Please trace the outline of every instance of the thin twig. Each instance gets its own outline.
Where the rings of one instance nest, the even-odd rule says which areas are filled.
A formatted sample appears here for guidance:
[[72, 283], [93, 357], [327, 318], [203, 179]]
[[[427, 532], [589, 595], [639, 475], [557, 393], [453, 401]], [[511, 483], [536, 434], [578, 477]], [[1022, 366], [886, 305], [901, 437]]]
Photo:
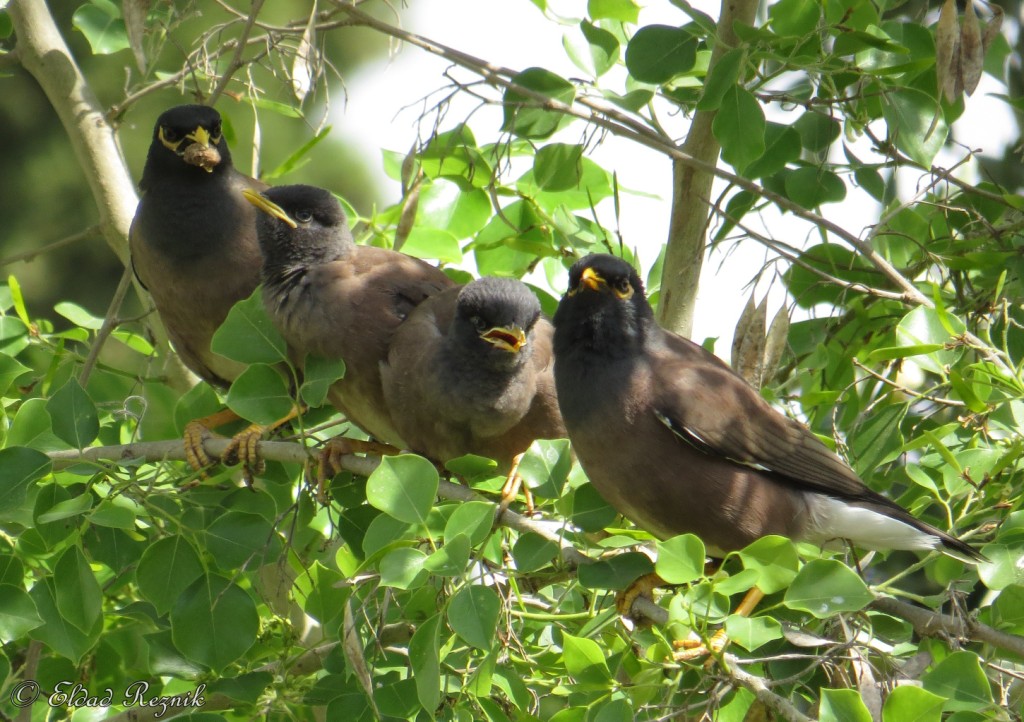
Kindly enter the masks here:
[[134, 273], [133, 266], [129, 263], [125, 268], [111, 301], [101, 326], [97, 333], [96, 338], [82, 367], [79, 377], [79, 383], [84, 387], [87, 383], [101, 350], [107, 339], [119, 324], [118, 316], [123, 302], [132, 283]]
[[31, 261], [41, 255], [92, 237], [100, 233], [102, 230], [99, 225], [93, 225], [79, 232], [28, 251], [0, 259], [0, 266], [4, 266], [23, 261]]
[[208, 104], [213, 106], [224, 91], [234, 74], [245, 64], [242, 58], [248, 39], [252, 32], [256, 18], [265, 0], [252, 0], [252, 7], [241, 34], [236, 43], [235, 50], [227, 68], [221, 75], [215, 88], [208, 99]]
[[[963, 620], [886, 597], [878, 597], [868, 606], [909, 621], [918, 633], [932, 635], [943, 633], [977, 642], [982, 642], [1024, 656], [1024, 637], [1002, 632], [974, 620]], [[65, 468], [76, 463], [109, 461], [119, 463], [144, 461], [185, 460], [184, 446], [181, 440], [169, 440], [48, 452], [55, 469]], [[531, 519], [508, 510], [495, 523], [522, 532], [532, 532], [559, 545], [563, 560], [571, 566], [593, 563], [592, 559], [577, 549], [559, 533], [553, 530], [560, 524]], [[262, 441], [257, 450], [263, 459], [303, 464], [311, 459], [311, 450], [298, 442]], [[668, 610], [641, 596], [632, 603], [631, 616], [642, 616], [659, 625], [668, 624]], [[447, 500], [470, 501], [490, 501], [467, 487], [440, 480], [438, 496]], [[380, 463], [379, 457], [348, 455], [341, 457], [340, 468], [367, 477]], [[204, 449], [215, 458], [225, 451], [231, 440], [223, 438], [211, 438], [204, 441]]]
[[795, 707], [791, 702], [771, 691], [765, 679], [752, 674], [742, 669], [737, 658], [730, 654], [723, 655], [725, 671], [735, 682], [752, 692], [759, 701], [771, 710], [789, 722], [813, 722], [813, 718], [806, 716]]
[[924, 400], [938, 404], [961, 408], [967, 406], [964, 402], [952, 399], [947, 399], [931, 396], [908, 388], [897, 383], [863, 364], [854, 357], [850, 359], [856, 367], [864, 371], [876, 379], [896, 390], [915, 397]]

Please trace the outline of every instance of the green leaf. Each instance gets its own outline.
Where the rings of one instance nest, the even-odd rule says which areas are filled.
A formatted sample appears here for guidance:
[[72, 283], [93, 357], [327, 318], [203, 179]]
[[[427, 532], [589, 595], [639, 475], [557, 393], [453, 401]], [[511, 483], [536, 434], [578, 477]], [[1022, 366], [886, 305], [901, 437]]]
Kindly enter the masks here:
[[95, 316], [76, 304], [66, 301], [58, 302], [54, 307], [54, 311], [70, 321], [75, 325], [84, 328], [92, 330], [99, 330], [102, 326], [103, 322], [103, 318]]
[[640, 7], [635, 0], [588, 0], [587, 9], [588, 16], [593, 19], [610, 19], [628, 23], [637, 23]]
[[4, 8], [0, 12], [0, 39], [5, 39], [10, 37], [13, 33], [13, 23], [8, 12]]
[[43, 624], [29, 631], [29, 637], [42, 643], [58, 654], [77, 664], [82, 657], [93, 648], [103, 629], [102, 617], [98, 617], [93, 627], [86, 632], [81, 631], [70, 622], [58, 608], [55, 600], [54, 577], [48, 577], [37, 582], [32, 588], [29, 593]]
[[241, 417], [259, 424], [269, 425], [289, 414], [294, 409], [294, 403], [285, 380], [273, 367], [260, 363], [253, 363], [231, 384], [226, 399], [227, 406]]
[[924, 92], [913, 88], [902, 88], [885, 93], [883, 97], [883, 114], [887, 124], [890, 139], [894, 141], [895, 145], [917, 163], [930, 168], [933, 159], [946, 142], [949, 130], [937, 101]]
[[559, 440], [535, 440], [522, 458], [519, 468], [519, 473], [524, 482], [536, 495], [549, 498], [556, 498], [561, 495], [572, 465], [572, 454], [569, 442], [563, 438]]
[[735, 48], [722, 55], [710, 70], [704, 84], [704, 89], [700, 99], [697, 104], [697, 110], [704, 110], [711, 111], [718, 110], [727, 91], [737, 84], [746, 52], [745, 48]]
[[858, 691], [853, 689], [829, 689], [825, 688], [821, 690], [822, 695], [819, 712], [819, 722], [872, 722], [872, 716], [863, 701]]
[[259, 363], [272, 364], [288, 360], [286, 343], [267, 314], [263, 304], [261, 288], [257, 288], [251, 296], [235, 304], [211, 341], [211, 350], [229, 359], [243, 363]]
[[587, 638], [575, 637], [567, 633], [563, 633], [563, 659], [567, 672], [581, 684], [606, 685], [611, 682], [611, 676], [602, 648], [594, 641]]
[[85, 493], [65, 500], [53, 505], [50, 509], [36, 517], [37, 524], [46, 524], [61, 520], [79, 516], [90, 510], [92, 506], [93, 498], [91, 494]]
[[428, 260], [438, 260], [445, 263], [462, 263], [463, 257], [458, 240], [455, 235], [448, 231], [440, 229], [414, 227], [410, 232], [401, 248], [402, 252], [408, 255]]
[[984, 552], [988, 560], [978, 565], [978, 573], [981, 580], [989, 589], [998, 591], [1007, 587], [1012, 584], [1024, 584], [1024, 551], [1017, 545], [1011, 546], [999, 543], [985, 545]]
[[706, 552], [703, 542], [696, 536], [692, 534], [683, 534], [664, 541], [657, 542], [658, 555], [655, 570], [660, 577], [670, 584], [686, 584], [703, 576]]
[[619, 57], [619, 42], [614, 34], [585, 20], [579, 23], [580, 34], [569, 31], [563, 37], [563, 45], [568, 56], [579, 69], [595, 78], [601, 76], [614, 66]]
[[447, 612], [448, 623], [456, 634], [470, 645], [482, 650], [490, 650], [495, 643], [497, 626], [501, 605], [500, 599], [492, 587], [477, 585], [468, 585], [461, 588], [450, 600]]
[[4, 511], [17, 509], [25, 502], [29, 485], [47, 475], [50, 471], [53, 462], [43, 453], [33, 449], [18, 447], [11, 447], [0, 450], [0, 510]]
[[386, 553], [379, 563], [381, 585], [401, 589], [411, 589], [417, 587], [425, 580], [426, 576], [423, 566], [427, 556], [423, 551], [410, 547], [399, 547]]
[[99, 433], [99, 423], [96, 407], [86, 391], [82, 387], [76, 378], [70, 378], [48, 401], [46, 407], [52, 421], [53, 432], [61, 439], [76, 448], [82, 449], [89, 445]]
[[855, 434], [850, 435], [850, 449], [856, 471], [861, 474], [865, 474], [898, 457], [902, 450], [904, 442], [900, 426], [909, 409], [909, 402], [891, 404], [875, 410], [863, 419], [863, 423], [859, 424]]
[[469, 538], [471, 546], [475, 546], [483, 542], [490, 534], [493, 527], [497, 510], [497, 504], [485, 501], [468, 501], [459, 504], [449, 518], [445, 526], [443, 537], [445, 544], [449, 543], [453, 538], [461, 534]]
[[882, 722], [940, 722], [945, 698], [920, 687], [909, 685], [900, 685], [893, 690], [886, 699], [882, 712]]
[[785, 173], [785, 185], [786, 195], [792, 200], [805, 208], [814, 209], [825, 203], [841, 202], [846, 196], [846, 186], [838, 175], [832, 172], [813, 167], [802, 167]]
[[424, 523], [436, 497], [439, 481], [436, 468], [427, 460], [419, 456], [405, 454], [383, 457], [380, 464], [368, 478], [366, 488], [367, 502], [394, 518], [407, 523]]
[[805, 111], [792, 126], [798, 133], [802, 146], [813, 153], [821, 153], [826, 151], [839, 136], [841, 132], [841, 125], [836, 119], [815, 111]]
[[429, 556], [424, 563], [424, 568], [436, 576], [461, 576], [466, 570], [471, 552], [469, 538], [464, 534], [459, 534], [443, 545]]
[[170, 614], [171, 632], [174, 645], [187, 659], [215, 670], [221, 670], [244, 654], [255, 642], [260, 623], [259, 615], [251, 597], [229, 579], [220, 576], [203, 574], [184, 591], [174, 605]]
[[794, 543], [782, 536], [768, 535], [757, 540], [738, 552], [745, 568], [757, 572], [756, 586], [766, 594], [772, 594], [789, 586], [799, 571], [799, 559]]
[[[504, 94], [504, 119], [502, 130], [526, 138], [540, 139], [548, 137], [557, 130], [570, 122], [570, 118], [566, 115], [539, 107], [540, 101], [532, 96], [510, 87]], [[513, 84], [564, 104], [571, 104], [575, 96], [575, 89], [573, 85], [559, 76], [542, 68], [528, 68], [512, 78]]]
[[734, 614], [726, 619], [725, 630], [730, 640], [738, 644], [748, 651], [753, 651], [769, 642], [783, 637], [781, 624], [776, 620], [770, 617], [750, 617]]
[[628, 699], [617, 698], [591, 707], [590, 712], [597, 714], [588, 715], [588, 719], [593, 720], [593, 722], [633, 722], [636, 718], [633, 708]]
[[[896, 328], [896, 340], [903, 346], [920, 346], [924, 348], [934, 348], [942, 345], [942, 350], [927, 351], [926, 355], [915, 356], [915, 362], [925, 370], [944, 376], [948, 367], [954, 365], [961, 357], [964, 351], [962, 347], [944, 348], [945, 344], [951, 343], [953, 338], [938, 311], [934, 309], [919, 306], [903, 316]], [[964, 333], [967, 327], [956, 316], [949, 316], [946, 323], [952, 323], [955, 333], [960, 334]]]
[[816, 29], [821, 16], [821, 3], [817, 0], [780, 0], [769, 8], [772, 30], [782, 36], [797, 37], [809, 34]]
[[85, 634], [89, 632], [101, 618], [102, 606], [102, 592], [94, 574], [85, 556], [77, 546], [71, 546], [63, 554], [57, 562], [54, 568], [55, 604], [63, 619]]
[[90, 2], [82, 5], [76, 10], [72, 18], [73, 27], [82, 33], [90, 44], [93, 54], [98, 55], [111, 54], [130, 47], [125, 24], [118, 6], [110, 0], [90, 0]]
[[7, 393], [14, 381], [26, 373], [31, 371], [30, 368], [22, 364], [12, 357], [5, 354], [0, 354], [0, 393]]
[[835, 560], [817, 559], [809, 562], [801, 569], [787, 591], [784, 602], [789, 608], [807, 612], [818, 618], [826, 618], [840, 612], [849, 611], [858, 611], [872, 601], [874, 597], [860, 577], [842, 563]]
[[632, 78], [645, 83], [663, 84], [675, 77], [692, 69], [696, 60], [697, 40], [686, 28], [655, 24], [641, 27], [629, 41], [625, 55], [625, 64]]
[[44, 624], [31, 597], [22, 588], [9, 584], [0, 584], [0, 607], [3, 611], [0, 615], [0, 639], [9, 642], [20, 639], [31, 630]]
[[89, 516], [90, 523], [94, 525], [129, 530], [134, 529], [137, 516], [135, 511], [127, 506], [123, 506], [115, 501], [103, 500]]
[[584, 148], [580, 145], [573, 145], [561, 143], [552, 143], [541, 148], [534, 157], [533, 174], [533, 179], [541, 189], [549, 192], [566, 190], [579, 184], [582, 172], [581, 164]]
[[458, 239], [469, 238], [484, 227], [492, 215], [491, 201], [486, 191], [480, 188], [463, 189], [453, 181], [438, 177], [421, 190], [415, 228], [420, 227], [446, 230]]
[[968, 651], [958, 651], [951, 654], [940, 662], [922, 678], [923, 689], [948, 699], [944, 707], [945, 711], [956, 711], [979, 710], [990, 707], [993, 703], [991, 686], [976, 654]]
[[306, 157], [311, 150], [330, 134], [333, 126], [327, 126], [316, 135], [301, 146], [286, 158], [283, 162], [270, 172], [263, 175], [262, 180], [272, 182], [296, 170], [306, 164], [310, 160]]
[[723, 95], [721, 106], [712, 123], [712, 132], [722, 147], [722, 158], [732, 165], [738, 173], [743, 174], [746, 167], [765, 153], [765, 118], [761, 106], [751, 93], [737, 86], [732, 86]]
[[152, 543], [143, 553], [135, 572], [135, 579], [141, 596], [152, 604], [159, 614], [164, 614], [170, 610], [181, 595], [203, 572], [203, 566], [198, 555], [190, 542], [180, 535], [161, 538]]
[[442, 691], [441, 687], [439, 645], [441, 614], [436, 614], [420, 625], [409, 642], [409, 661], [416, 688], [417, 697], [421, 705], [429, 714], [433, 714], [440, 703]]
[[322, 406], [326, 401], [328, 392], [333, 384], [344, 376], [346, 370], [344, 361], [340, 359], [332, 360], [312, 355], [308, 355], [303, 363], [302, 384], [300, 391], [300, 395], [304, 403], [312, 407]]
[[578, 570], [579, 581], [582, 586], [593, 589], [610, 589], [614, 590], [625, 589], [633, 582], [639, 578], [654, 571], [654, 565], [648, 556], [639, 552], [627, 552], [580, 566]]
[[226, 572], [244, 567], [255, 568], [276, 560], [283, 548], [283, 544], [272, 523], [258, 514], [231, 509], [216, 517], [205, 531], [206, 547], [220, 568]]
[[511, 551], [516, 564], [516, 569], [522, 573], [530, 573], [538, 570], [548, 565], [559, 553], [558, 543], [532, 532], [528, 532], [519, 537]]
[[613, 522], [617, 515], [616, 510], [603, 498], [592, 484], [586, 483], [573, 491], [571, 499], [571, 510], [569, 516], [571, 521], [582, 530], [588, 532], [596, 532], [600, 531]]

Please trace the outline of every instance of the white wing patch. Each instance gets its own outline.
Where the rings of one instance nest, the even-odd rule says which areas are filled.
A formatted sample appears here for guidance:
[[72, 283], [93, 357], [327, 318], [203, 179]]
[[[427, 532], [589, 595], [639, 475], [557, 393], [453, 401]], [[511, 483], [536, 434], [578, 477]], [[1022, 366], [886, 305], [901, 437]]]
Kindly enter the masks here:
[[871, 550], [901, 549], [906, 550], [929, 550], [942, 548], [940, 537], [929, 534], [899, 520], [866, 508], [848, 504], [838, 499], [819, 494], [806, 494], [809, 516], [809, 521], [801, 538], [819, 544], [838, 539], [848, 539], [856, 546]]
[[711, 443], [707, 441], [691, 428], [679, 425], [661, 411], [655, 410], [655, 414], [658, 420], [664, 425], [678, 438], [702, 453], [710, 455], [717, 455], [732, 462], [755, 470], [771, 472], [770, 469], [761, 464], [737, 459], [720, 454]]

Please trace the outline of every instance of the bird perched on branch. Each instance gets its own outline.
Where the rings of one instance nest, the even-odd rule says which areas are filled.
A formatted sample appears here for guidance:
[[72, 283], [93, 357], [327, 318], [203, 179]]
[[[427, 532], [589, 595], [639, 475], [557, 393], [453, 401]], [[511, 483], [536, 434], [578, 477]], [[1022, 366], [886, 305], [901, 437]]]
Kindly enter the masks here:
[[774, 533], [818, 544], [841, 538], [867, 549], [938, 550], [966, 561], [982, 561], [982, 555], [964, 542], [916, 518], [890, 500], [866, 487], [856, 473], [803, 425], [779, 413], [726, 364], [700, 346], [658, 326], [637, 272], [622, 259], [596, 253], [577, 262], [570, 271], [568, 289], [554, 317], [555, 378], [559, 403], [571, 442], [589, 479], [611, 505], [642, 528], [661, 538], [689, 532], [702, 537], [713, 557], [742, 548], [762, 536]]
[[[418, 259], [394, 251], [355, 244], [340, 202], [327, 190], [305, 185], [279, 186], [262, 192], [247, 188], [243, 196], [261, 212], [257, 224], [259, 243], [265, 259], [262, 274], [264, 286], [263, 298], [267, 311], [287, 342], [296, 363], [300, 365], [307, 355], [345, 362], [345, 376], [333, 385], [327, 398], [354, 424], [382, 443], [405, 446], [383, 396], [380, 363], [385, 360], [394, 331], [422, 301], [455, 284], [441, 270]], [[333, 455], [371, 448], [338, 438], [322, 457], [322, 468], [333, 469]]]
[[[133, 268], [141, 284], [149, 291], [170, 339], [185, 366], [215, 387], [227, 387], [244, 369], [243, 365], [211, 352], [211, 339], [233, 305], [251, 294], [259, 283], [261, 260], [255, 225], [257, 213], [241, 196], [242, 189], [262, 190], [266, 185], [235, 170], [223, 133], [220, 114], [211, 107], [184, 104], [167, 110], [157, 118], [140, 185], [142, 195], [131, 226], [129, 239]], [[186, 450], [191, 465], [197, 470], [211, 463], [202, 446], [202, 439], [215, 427], [239, 418], [229, 410], [188, 423], [185, 434]], [[259, 465], [254, 443], [263, 428], [251, 427], [237, 437], [226, 457], [241, 457], [248, 482]]]
[[411, 449], [441, 463], [469, 453], [495, 459], [510, 474], [504, 496], [507, 504], [515, 493], [517, 460], [535, 439], [563, 438], [567, 435], [558, 410], [552, 371], [552, 324], [542, 316], [538, 298], [520, 281], [506, 278], [484, 277], [461, 287], [448, 289], [422, 302], [395, 332], [382, 371], [384, 394], [398, 432]]

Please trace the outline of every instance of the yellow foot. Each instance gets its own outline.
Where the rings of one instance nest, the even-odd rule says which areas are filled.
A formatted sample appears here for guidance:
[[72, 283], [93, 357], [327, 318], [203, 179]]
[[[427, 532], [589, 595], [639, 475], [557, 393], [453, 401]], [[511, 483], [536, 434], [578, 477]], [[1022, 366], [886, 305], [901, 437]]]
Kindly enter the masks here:
[[[695, 661], [709, 655], [717, 656], [725, 649], [729, 640], [723, 628], [714, 633], [706, 643], [696, 639], [676, 640], [672, 645], [679, 650], [673, 653], [673, 660], [678, 661]], [[711, 659], [705, 665], [710, 665], [715, 660]]]
[[238, 415], [229, 409], [224, 409], [219, 412], [202, 418], [189, 421], [184, 427], [183, 440], [186, 459], [192, 469], [205, 476], [204, 469], [216, 461], [205, 452], [204, 444], [205, 440], [213, 436], [212, 429], [239, 419]]
[[356, 453], [384, 455], [393, 455], [401, 453], [401, 450], [391, 445], [378, 442], [353, 439], [342, 436], [336, 436], [327, 441], [319, 455], [318, 461], [317, 490], [316, 494], [318, 502], [324, 505], [328, 504], [329, 500], [326, 490], [327, 482], [342, 469], [342, 457]]
[[276, 426], [265, 426], [257, 424], [252, 424], [244, 430], [233, 436], [221, 457], [223, 463], [230, 465], [241, 464], [243, 480], [247, 487], [252, 488], [255, 476], [262, 473], [265, 469], [265, 463], [259, 453], [259, 443], [267, 432]]
[[649, 573], [637, 579], [628, 587], [616, 596], [616, 606], [620, 615], [628, 619], [634, 619], [632, 615], [632, 606], [636, 599], [641, 596], [651, 600], [654, 588], [660, 587], [669, 585], [657, 573]]
[[521, 453], [513, 457], [512, 464], [504, 485], [501, 490], [501, 500], [499, 504], [498, 519], [506, 511], [521, 489], [522, 489], [526, 507], [526, 515], [531, 516], [535, 510], [533, 496], [529, 488], [523, 485], [523, 480], [517, 471], [524, 454]]

